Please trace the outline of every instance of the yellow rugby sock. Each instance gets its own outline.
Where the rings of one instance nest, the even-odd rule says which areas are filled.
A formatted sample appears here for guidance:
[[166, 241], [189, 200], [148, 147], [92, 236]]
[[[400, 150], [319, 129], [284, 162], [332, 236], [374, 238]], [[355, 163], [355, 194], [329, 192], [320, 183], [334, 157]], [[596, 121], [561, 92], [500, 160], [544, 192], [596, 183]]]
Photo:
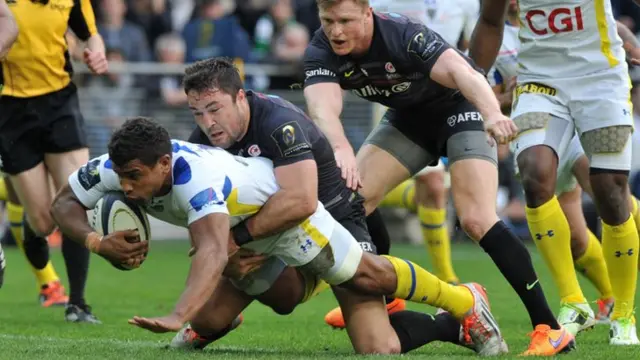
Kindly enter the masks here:
[[601, 244], [595, 235], [588, 229], [587, 230], [589, 239], [587, 247], [584, 253], [579, 258], [575, 260], [575, 265], [577, 269], [585, 275], [598, 291], [600, 295], [600, 299], [607, 299], [612, 298], [613, 294], [606, 264], [603, 253]]
[[390, 207], [405, 208], [411, 211], [415, 212], [416, 208], [415, 197], [415, 181], [412, 179], [408, 179], [389, 192], [381, 202], [379, 206], [386, 207]]
[[614, 309], [611, 318], [612, 320], [629, 317], [633, 314], [634, 306], [634, 298], [636, 289], [638, 254], [639, 240], [635, 222], [631, 215], [629, 219], [622, 224], [614, 226], [602, 222], [602, 248], [608, 271], [615, 302]]
[[[10, 225], [10, 230], [15, 240], [17, 245], [24, 254], [23, 221], [23, 206], [8, 202], [7, 202], [7, 208], [8, 218]], [[37, 269], [28, 262], [33, 272], [36, 277], [39, 288], [53, 281], [60, 280], [50, 260], [43, 269]]]
[[472, 293], [466, 288], [462, 286], [451, 285], [439, 279], [435, 276], [412, 262], [386, 255], [382, 255], [390, 261], [395, 270], [397, 278], [397, 288], [392, 297], [405, 299], [413, 302], [427, 304], [443, 309], [449, 312], [459, 320], [473, 307], [474, 301]]
[[451, 249], [449, 233], [446, 224], [446, 210], [442, 209], [426, 208], [422, 206], [418, 206], [418, 214], [421, 224], [423, 238], [435, 270], [435, 274], [442, 280], [449, 283], [457, 283], [459, 280], [454, 272], [451, 257]]
[[555, 196], [544, 204], [536, 208], [526, 207], [526, 215], [531, 235], [551, 272], [563, 303], [582, 303], [587, 302], [578, 283], [576, 272], [573, 266], [573, 259], [571, 251], [571, 235], [568, 222], [560, 206], [558, 200]]
[[6, 185], [6, 181], [4, 177], [0, 177], [0, 201], [7, 201], [8, 199], [8, 193]]

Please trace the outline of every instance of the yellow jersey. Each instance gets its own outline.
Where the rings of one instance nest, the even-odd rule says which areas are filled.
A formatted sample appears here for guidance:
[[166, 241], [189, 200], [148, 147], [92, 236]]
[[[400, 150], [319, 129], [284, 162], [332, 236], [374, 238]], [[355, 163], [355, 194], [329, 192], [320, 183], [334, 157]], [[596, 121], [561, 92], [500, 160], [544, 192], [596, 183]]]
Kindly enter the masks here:
[[8, 0], [7, 3], [16, 20], [19, 30], [18, 38], [2, 63], [0, 69], [0, 81], [1, 95], [24, 98], [39, 96], [57, 91], [64, 88], [71, 82], [72, 69], [65, 34], [69, 27], [79, 39], [86, 41], [97, 32], [95, 17], [90, 0]]

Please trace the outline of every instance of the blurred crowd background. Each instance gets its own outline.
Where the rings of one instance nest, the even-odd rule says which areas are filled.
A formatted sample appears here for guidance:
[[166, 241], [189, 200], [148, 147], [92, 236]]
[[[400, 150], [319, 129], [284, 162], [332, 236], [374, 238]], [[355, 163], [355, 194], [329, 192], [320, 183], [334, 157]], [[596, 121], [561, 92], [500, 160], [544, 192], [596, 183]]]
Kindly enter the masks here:
[[[245, 76], [247, 88], [274, 93], [304, 108], [301, 86], [303, 75], [301, 60], [308, 42], [320, 25], [315, 0], [92, 0], [99, 31], [104, 38], [112, 72], [102, 77], [91, 76], [82, 65], [75, 66], [82, 110], [86, 121], [92, 157], [104, 153], [111, 132], [129, 116], [136, 115], [150, 116], [167, 126], [174, 138], [186, 139], [195, 126], [186, 105], [186, 96], [181, 86], [181, 74], [184, 64], [215, 56], [232, 57]], [[523, 237], [527, 237], [522, 189], [513, 175], [513, 160], [507, 147], [500, 150], [500, 189], [498, 202], [502, 217], [511, 221]], [[438, 26], [450, 22], [452, 14], [463, 14], [467, 23], [458, 37], [457, 46], [464, 51], [478, 15], [481, 0], [470, 0], [474, 6], [467, 6], [456, 0], [424, 0], [428, 10], [429, 26], [438, 31]], [[346, 93], [343, 121], [347, 135], [357, 150], [378, 120], [379, 112], [371, 104]], [[419, 221], [402, 209], [384, 209], [394, 241], [420, 241]], [[640, 35], [640, 8], [628, 0], [611, 0], [616, 18]], [[640, 120], [640, 70], [632, 69], [634, 113], [636, 121]], [[635, 146], [633, 173], [631, 179], [632, 191], [640, 196], [640, 146]], [[69, 33], [68, 40], [71, 55], [77, 59], [81, 58], [76, 39]], [[594, 229], [598, 225], [590, 201], [586, 199], [585, 210]], [[452, 210], [451, 230], [456, 235], [455, 214]], [[637, 145], [640, 134], [636, 133], [633, 139]]]

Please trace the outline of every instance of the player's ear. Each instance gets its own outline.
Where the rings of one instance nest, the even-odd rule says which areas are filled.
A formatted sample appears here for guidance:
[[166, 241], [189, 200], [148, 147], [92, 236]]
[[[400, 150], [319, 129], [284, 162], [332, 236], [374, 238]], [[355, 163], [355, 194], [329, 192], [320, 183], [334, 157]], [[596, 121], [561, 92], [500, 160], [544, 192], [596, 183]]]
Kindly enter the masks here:
[[171, 155], [169, 154], [165, 154], [159, 159], [158, 163], [161, 167], [163, 174], [168, 174], [171, 170]]
[[236, 95], [236, 102], [244, 100], [246, 96], [244, 89], [239, 89], [237, 94]]

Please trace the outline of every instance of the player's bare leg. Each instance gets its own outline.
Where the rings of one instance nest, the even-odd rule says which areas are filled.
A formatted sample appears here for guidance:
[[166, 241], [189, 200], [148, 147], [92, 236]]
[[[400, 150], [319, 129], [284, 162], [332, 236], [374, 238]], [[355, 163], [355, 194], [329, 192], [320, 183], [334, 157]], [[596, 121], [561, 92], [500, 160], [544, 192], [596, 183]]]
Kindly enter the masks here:
[[445, 180], [446, 174], [443, 166], [439, 165], [433, 168], [428, 167], [415, 176], [416, 195], [418, 206], [418, 214], [420, 221], [424, 240], [436, 274], [441, 280], [451, 283], [458, 283], [459, 280], [454, 271], [451, 259], [451, 247], [449, 233], [446, 221], [447, 189], [445, 185]]
[[610, 344], [615, 345], [640, 345], [636, 332], [634, 312], [634, 302], [637, 278], [639, 239], [637, 228], [629, 206], [630, 192], [628, 186], [628, 175], [631, 158], [631, 140], [632, 126], [620, 125], [586, 131], [579, 136], [586, 154], [590, 154], [590, 181], [596, 206], [602, 221], [602, 243], [604, 256], [606, 261], [615, 301], [613, 312], [611, 316], [611, 329]]
[[[91, 308], [86, 304], [85, 297], [85, 287], [88, 275], [89, 259], [90, 253], [86, 248], [69, 239], [68, 240], [63, 234], [62, 251], [68, 275], [70, 291], [69, 302], [65, 314], [67, 321], [73, 321], [90, 322], [94, 323], [99, 322], [91, 312]], [[76, 150], [60, 153], [49, 153], [45, 154], [45, 163], [56, 190], [67, 184], [69, 176], [89, 160], [89, 152], [87, 148], [81, 148]], [[53, 221], [49, 213], [47, 214], [47, 221]], [[48, 179], [44, 184], [49, 184]], [[50, 234], [53, 229], [48, 229]], [[29, 211], [25, 206], [25, 211]]]
[[595, 317], [596, 322], [603, 323], [608, 323], [613, 306], [614, 300], [606, 266], [600, 242], [596, 236], [591, 232], [587, 226], [582, 207], [582, 189], [578, 186], [572, 191], [563, 193], [558, 198], [564, 213], [569, 223], [571, 230], [571, 248], [575, 266], [577, 270], [587, 277], [597, 290], [599, 294], [597, 302], [599, 310]]
[[[573, 336], [561, 329], [549, 307], [531, 261], [531, 257], [524, 245], [497, 216], [495, 202], [498, 183], [497, 165], [490, 160], [478, 158], [465, 158], [457, 161], [450, 155], [450, 168], [453, 200], [462, 226], [466, 233], [483, 247], [519, 296], [528, 311], [532, 324], [535, 328], [530, 349], [551, 338], [562, 338], [563, 342], [553, 349], [557, 352], [569, 350], [574, 346]], [[451, 152], [456, 151], [451, 139], [448, 147]]]
[[32, 241], [25, 247], [23, 235], [24, 210], [21, 204], [10, 180], [9, 176], [5, 176], [2, 181], [6, 189], [7, 214], [10, 225], [10, 230], [19, 248], [25, 255], [37, 280], [37, 286], [39, 293], [39, 300], [42, 306], [46, 307], [58, 305], [66, 305], [68, 298], [57, 274], [49, 258], [49, 247], [45, 239]]

